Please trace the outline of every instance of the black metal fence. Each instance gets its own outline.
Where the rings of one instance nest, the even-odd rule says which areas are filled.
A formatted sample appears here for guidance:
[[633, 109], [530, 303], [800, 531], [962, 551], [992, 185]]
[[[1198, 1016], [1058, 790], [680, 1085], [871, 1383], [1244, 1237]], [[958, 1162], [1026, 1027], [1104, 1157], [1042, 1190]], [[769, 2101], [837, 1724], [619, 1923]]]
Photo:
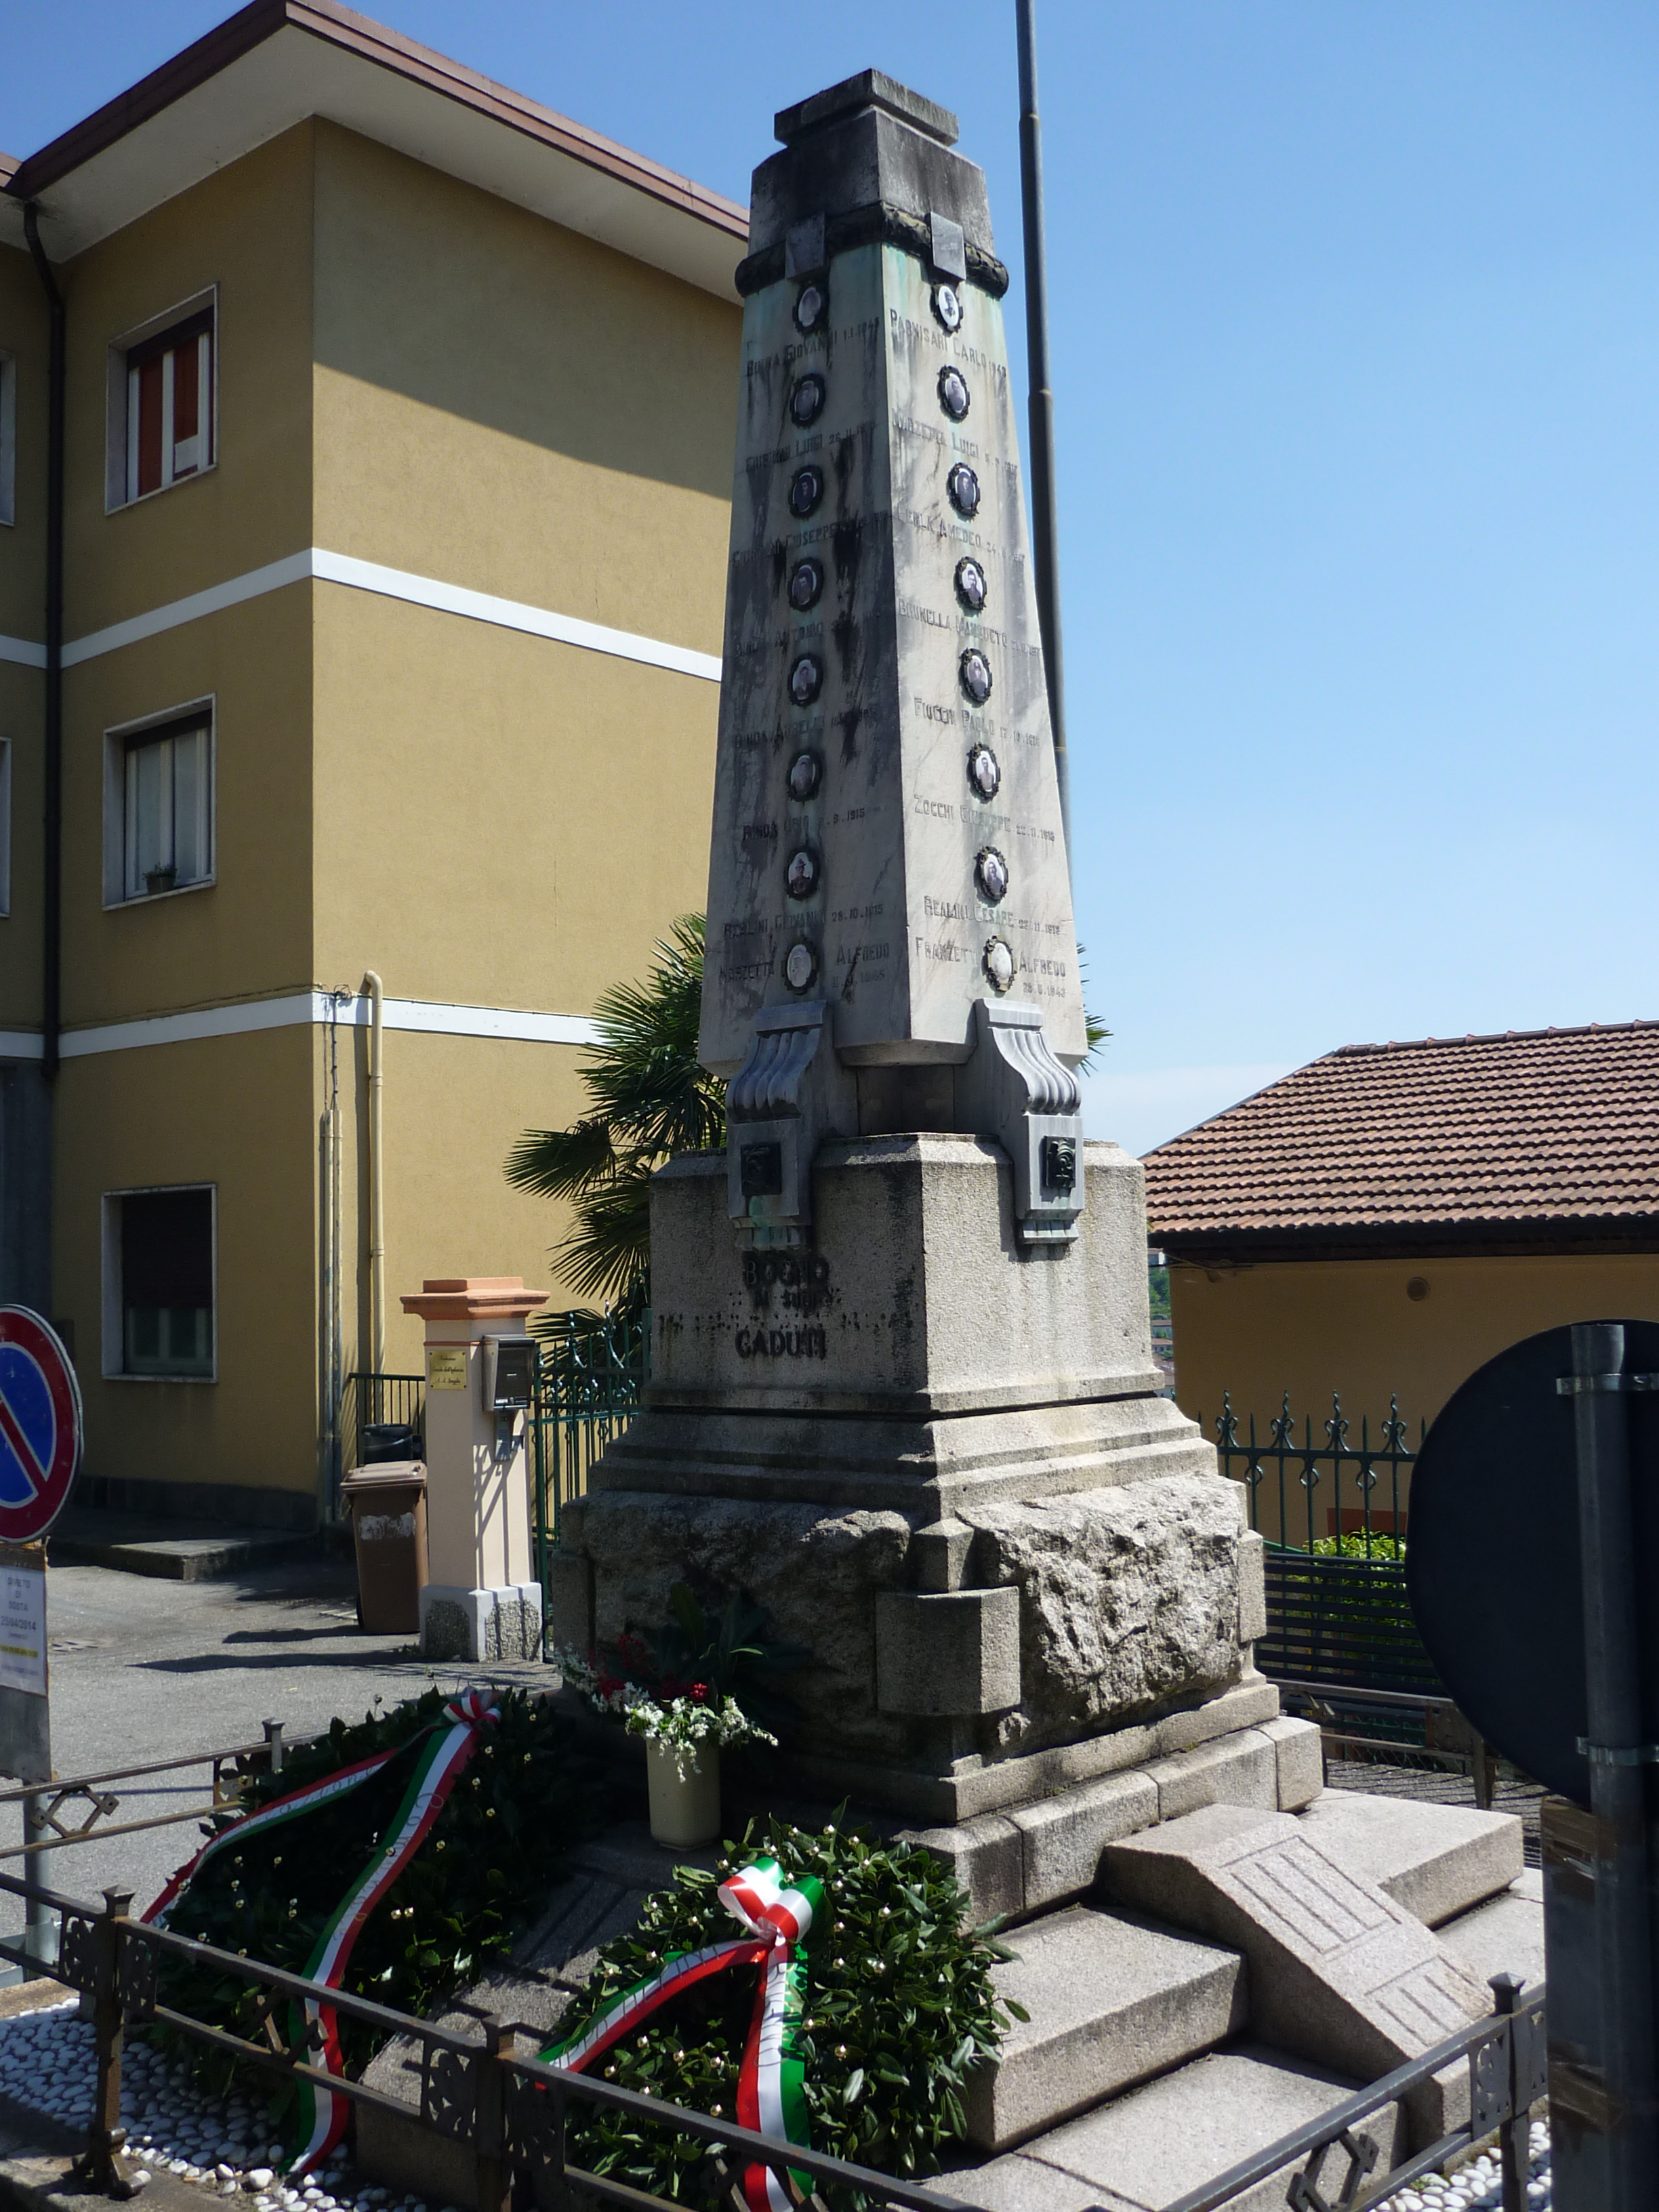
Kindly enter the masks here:
[[1214, 1431], [1223, 1472], [1245, 1485], [1250, 1525], [1279, 1545], [1316, 1555], [1340, 1541], [1363, 1558], [1392, 1560], [1407, 1528], [1410, 1473], [1420, 1448], [1426, 1425], [1419, 1421], [1416, 1449], [1409, 1443], [1410, 1423], [1401, 1415], [1395, 1396], [1373, 1441], [1370, 1416], [1362, 1417], [1358, 1443], [1335, 1392], [1316, 1443], [1311, 1416], [1303, 1416], [1299, 1426], [1286, 1391], [1279, 1413], [1266, 1424], [1266, 1436], [1258, 1436], [1258, 1416], [1235, 1412], [1228, 1392]]
[[[1253, 2204], [1263, 2203], [1260, 2185], [1297, 2166], [1284, 2200], [1300, 2212], [1336, 2212], [1363, 2201], [1367, 2208], [1389, 2204], [1402, 2190], [1494, 2132], [1498, 2142], [1501, 2212], [1522, 2212], [1528, 2203], [1529, 2112], [1548, 2090], [1543, 1986], [1521, 1996], [1521, 1984], [1510, 1974], [1492, 1977], [1496, 2012], [1331, 2108], [1322, 2115], [1166, 2208], [1166, 2212], [1220, 2212], [1248, 2194]], [[1382, 2143], [1362, 2124], [1388, 2116], [1390, 2106], [1445, 2068], [1466, 2057], [1469, 2074], [1469, 2119], [1394, 2167], [1383, 2160]], [[1333, 2151], [1344, 2163], [1328, 2178], [1323, 2171]]]
[[580, 1310], [551, 1316], [538, 1328], [540, 1358], [536, 1406], [530, 1419], [530, 1446], [538, 1572], [545, 1587], [548, 1556], [556, 1544], [562, 1506], [585, 1491], [589, 1468], [632, 1420], [650, 1373], [651, 1310], [634, 1308], [602, 1313]]
[[1266, 1424], [1235, 1411], [1227, 1393], [1215, 1432], [1221, 1471], [1246, 1489], [1249, 1527], [1267, 1538], [1266, 1568], [1268, 1633], [1256, 1646], [1256, 1663], [1271, 1677], [1443, 1698], [1446, 1692], [1414, 1624], [1406, 1586], [1404, 1558], [1411, 1474], [1425, 1429], [1419, 1421], [1416, 1449], [1395, 1399], [1374, 1439], [1370, 1418], [1361, 1418], [1358, 1442], [1334, 1392], [1331, 1412], [1316, 1435], [1310, 1415], [1297, 1420], [1285, 1395], [1279, 1413]]
[[364, 1372], [354, 1372], [345, 1378], [337, 1429], [343, 1472], [363, 1464], [365, 1431], [373, 1425], [386, 1424], [410, 1426], [419, 1438], [423, 1431], [425, 1376]]

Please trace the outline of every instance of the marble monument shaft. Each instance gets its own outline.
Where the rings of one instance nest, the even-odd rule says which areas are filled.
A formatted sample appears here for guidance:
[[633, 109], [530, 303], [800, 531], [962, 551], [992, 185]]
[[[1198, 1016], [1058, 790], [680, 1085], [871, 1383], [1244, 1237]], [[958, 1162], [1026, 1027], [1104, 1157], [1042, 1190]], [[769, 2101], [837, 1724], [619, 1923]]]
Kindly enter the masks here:
[[[733, 1081], [733, 1124], [797, 1120], [805, 1128], [733, 1135], [733, 1215], [754, 1227], [807, 1218], [811, 1156], [822, 1138], [923, 1127], [998, 1136], [1010, 1112], [1039, 1114], [1025, 1232], [1070, 1235], [1078, 1191], [1075, 1064], [1086, 1048], [1077, 955], [1000, 307], [1006, 275], [993, 257], [982, 173], [951, 149], [954, 118], [902, 88], [871, 75], [779, 117], [785, 150], [757, 172], [745, 307], [700, 1056]], [[794, 1136], [803, 1157], [785, 1165], [764, 1147]]]

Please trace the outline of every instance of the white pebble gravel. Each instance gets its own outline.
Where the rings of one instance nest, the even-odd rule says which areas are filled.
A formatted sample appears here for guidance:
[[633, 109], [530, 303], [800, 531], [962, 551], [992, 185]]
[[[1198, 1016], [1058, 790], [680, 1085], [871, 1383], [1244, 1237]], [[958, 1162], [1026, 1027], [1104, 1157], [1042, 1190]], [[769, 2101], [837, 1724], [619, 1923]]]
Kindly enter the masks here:
[[[1389, 2212], [1495, 2212], [1501, 2203], [1501, 2172], [1496, 2150], [1484, 2151], [1444, 2175], [1428, 2177], [1385, 2200]], [[1529, 2168], [1526, 2195], [1530, 2212], [1551, 2212], [1550, 2143], [1547, 2123], [1534, 2118], [1529, 2131]]]
[[[275, 2124], [263, 2101], [239, 2090], [224, 2101], [207, 2098], [192, 2084], [187, 2068], [134, 2037], [124, 2051], [122, 2118], [137, 2183], [161, 2172], [201, 2185], [205, 2196], [235, 2199], [250, 2212], [337, 2212], [354, 2205], [367, 2212], [437, 2212], [423, 2200], [361, 2184], [348, 2157], [336, 2152], [325, 2169], [291, 2187], [280, 2173], [283, 2144], [267, 2131]], [[75, 1998], [0, 2021], [0, 2095], [74, 2127], [90, 2124], [95, 2087], [95, 2055], [91, 2025], [80, 2021]]]

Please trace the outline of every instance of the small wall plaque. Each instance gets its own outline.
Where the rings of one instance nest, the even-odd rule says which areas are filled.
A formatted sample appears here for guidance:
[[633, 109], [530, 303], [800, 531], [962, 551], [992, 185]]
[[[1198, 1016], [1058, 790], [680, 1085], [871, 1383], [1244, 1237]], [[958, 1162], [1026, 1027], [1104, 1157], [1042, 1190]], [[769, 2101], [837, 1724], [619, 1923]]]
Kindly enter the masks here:
[[977, 743], [969, 751], [967, 760], [968, 781], [975, 796], [987, 803], [996, 796], [1000, 785], [1000, 768], [997, 757], [990, 746]]
[[952, 504], [964, 518], [971, 519], [977, 512], [981, 502], [981, 486], [975, 471], [965, 464], [958, 463], [951, 469], [946, 480], [947, 492]]
[[970, 395], [966, 379], [955, 365], [948, 365], [939, 373], [938, 391], [942, 407], [953, 422], [960, 422], [967, 416], [970, 405]]
[[465, 1390], [468, 1387], [468, 1352], [465, 1346], [429, 1346], [427, 1351], [427, 1383], [428, 1390]]
[[808, 428], [823, 410], [827, 395], [827, 385], [823, 374], [813, 372], [799, 378], [792, 392], [790, 401], [790, 415], [797, 428]]
[[805, 653], [793, 663], [789, 678], [789, 690], [792, 700], [799, 707], [808, 706], [818, 697], [823, 680], [822, 663], [813, 655]]
[[790, 605], [797, 612], [806, 612], [816, 605], [823, 590], [824, 571], [816, 560], [806, 559], [799, 562], [790, 576], [787, 594]]
[[975, 706], [982, 706], [988, 698], [993, 688], [992, 671], [985, 654], [977, 648], [970, 648], [961, 655], [959, 660], [959, 676], [963, 690]]
[[798, 993], [805, 993], [812, 984], [817, 974], [817, 958], [811, 946], [802, 939], [791, 947], [785, 962], [785, 978], [790, 988]]

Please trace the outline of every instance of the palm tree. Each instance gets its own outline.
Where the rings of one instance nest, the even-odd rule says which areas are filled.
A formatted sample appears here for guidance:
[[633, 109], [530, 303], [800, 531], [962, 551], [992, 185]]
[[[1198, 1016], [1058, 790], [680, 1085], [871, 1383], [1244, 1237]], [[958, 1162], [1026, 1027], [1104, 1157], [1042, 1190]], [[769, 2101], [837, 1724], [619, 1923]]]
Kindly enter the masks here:
[[[649, 1251], [649, 1181], [653, 1170], [678, 1152], [720, 1149], [726, 1142], [724, 1085], [701, 1067], [696, 1054], [705, 948], [705, 917], [696, 914], [682, 916], [655, 948], [662, 961], [640, 983], [616, 985], [600, 998], [594, 1011], [599, 1042], [580, 1071], [592, 1103], [592, 1110], [568, 1131], [526, 1131], [509, 1154], [504, 1172], [513, 1186], [535, 1195], [574, 1200], [575, 1225], [553, 1252], [578, 1292], [635, 1307], [647, 1303]], [[1085, 1011], [1089, 1066], [1110, 1033]]]
[[596, 1047], [580, 1071], [591, 1103], [590, 1111], [568, 1130], [526, 1131], [508, 1156], [505, 1171], [510, 1184], [536, 1195], [574, 1201], [575, 1224], [553, 1253], [579, 1294], [634, 1304], [645, 1300], [649, 1252], [649, 1179], [653, 1170], [678, 1152], [720, 1149], [725, 1143], [724, 1085], [702, 1068], [696, 1056], [705, 944], [704, 917], [688, 914], [654, 947], [661, 960], [640, 982], [615, 985], [595, 1006]]

